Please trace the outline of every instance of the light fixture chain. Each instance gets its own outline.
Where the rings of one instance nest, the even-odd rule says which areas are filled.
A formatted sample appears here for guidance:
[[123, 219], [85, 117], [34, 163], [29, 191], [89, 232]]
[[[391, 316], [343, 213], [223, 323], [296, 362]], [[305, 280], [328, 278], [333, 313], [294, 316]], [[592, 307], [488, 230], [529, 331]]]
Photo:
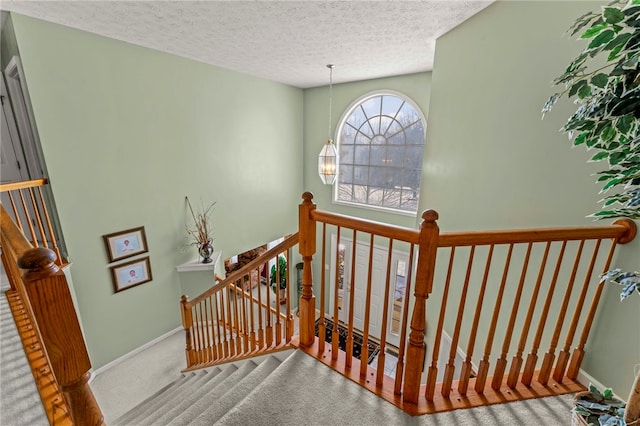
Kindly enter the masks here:
[[326, 66], [330, 69], [330, 76], [329, 97], [329, 117], [328, 123], [329, 121], [328, 134], [328, 139], [332, 139], [331, 135], [332, 121], [332, 76], [334, 65], [330, 64]]

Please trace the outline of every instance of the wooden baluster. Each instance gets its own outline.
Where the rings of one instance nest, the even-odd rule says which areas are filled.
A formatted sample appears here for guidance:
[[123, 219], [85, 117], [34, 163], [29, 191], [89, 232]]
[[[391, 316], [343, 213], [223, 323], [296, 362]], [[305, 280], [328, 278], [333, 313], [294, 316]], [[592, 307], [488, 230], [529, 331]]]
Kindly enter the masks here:
[[[242, 329], [242, 337], [243, 349], [244, 353], [248, 353], [250, 349], [250, 341], [249, 343], [250, 335], [249, 327], [250, 327], [248, 320], [249, 318], [247, 311], [247, 300], [250, 295], [251, 291], [252, 293], [251, 283], [248, 292], [242, 291], [241, 296], [241, 300], [242, 322], [243, 322]], [[258, 285], [260, 285], [259, 279], [260, 281], [259, 268], [258, 271]], [[246, 294], [249, 293], [249, 296]]]
[[203, 341], [205, 358], [206, 358], [208, 363], [214, 359], [211, 353], [212, 344], [211, 346], [210, 342], [210, 330], [208, 318], [207, 300], [206, 298], [199, 304], [201, 305], [202, 329], [204, 337]]
[[[584, 357], [584, 348], [587, 343], [587, 338], [591, 329], [591, 325], [596, 314], [596, 310], [604, 287], [604, 283], [600, 283], [596, 288], [596, 290], [591, 301], [591, 305], [583, 326], [578, 345], [573, 351], [567, 372], [567, 377], [574, 380], [578, 377], [578, 373]], [[612, 242], [602, 272], [608, 271], [615, 250], [618, 243], [624, 244], [629, 241], [623, 238]], [[633, 222], [629, 221], [633, 226], [634, 231], [635, 230], [635, 225]], [[623, 221], [616, 221], [615, 224], [621, 223]]]
[[[368, 363], [367, 362], [369, 354], [368, 349], [370, 311], [371, 297], [373, 258], [374, 238], [374, 234], [370, 234], [369, 253], [368, 274], [365, 301], [365, 310], [362, 345], [361, 344], [360, 369], [360, 377], [366, 377]], [[389, 279], [387, 273], [387, 283], [385, 288], [388, 288], [389, 284]], [[387, 306], [386, 303], [383, 307], [383, 311], [387, 311]]]
[[265, 319], [266, 325], [266, 342], [265, 340], [266, 347], [271, 347], [273, 340], [273, 328], [272, 324], [271, 303], [271, 291], [267, 289], [266, 296], [267, 294], [266, 303], [267, 307], [265, 309], [266, 315]]
[[458, 386], [458, 390], [461, 395], [465, 395], [467, 391], [469, 379], [473, 373], [472, 364], [472, 359], [479, 322], [490, 268], [494, 247], [491, 243], [487, 257], [484, 274], [477, 303], [467, 348], [465, 360], [462, 365]]
[[234, 288], [238, 285], [242, 285], [242, 280], [240, 279], [234, 283], [230, 283], [227, 289], [226, 296], [226, 309], [227, 317], [226, 330], [225, 334], [228, 336], [229, 356], [234, 356], [236, 353], [235, 349], [235, 345], [233, 337], [233, 328], [232, 313], [231, 298], [234, 297]]
[[[327, 249], [326, 244], [327, 238], [326, 223], [322, 222], [322, 250], [321, 263], [322, 267], [321, 266], [320, 298], [320, 313], [318, 323], [318, 353], [323, 355], [325, 348], [326, 322], [325, 321], [325, 308], [326, 298], [325, 294], [326, 284], [326, 274], [324, 265], [327, 265], [326, 258], [326, 251]], [[338, 268], [336, 264], [336, 271]]]
[[[391, 285], [391, 281], [393, 244], [394, 240], [390, 238], [387, 250], [387, 265], [385, 289], [383, 304], [383, 312], [380, 337], [380, 346], [378, 354], [376, 377], [376, 386], [382, 386], [386, 359], [386, 342], [389, 306], [389, 301]], [[393, 284], [395, 293], [396, 278], [394, 273], [394, 279]], [[361, 359], [365, 359], [363, 356]]]
[[[231, 357], [231, 350], [229, 341], [228, 336], [228, 306], [229, 304], [227, 300], [229, 298], [230, 286], [228, 285], [222, 289], [220, 295], [221, 296], [220, 303], [221, 312], [220, 314], [222, 322], [221, 321], [222, 330], [223, 346], [223, 350], [225, 357]], [[233, 285], [233, 283], [230, 284]]]
[[309, 192], [305, 192], [302, 197], [303, 201], [299, 206], [299, 251], [304, 265], [302, 282], [303, 288], [299, 303], [300, 317], [299, 321], [300, 331], [300, 345], [303, 347], [311, 347], [315, 340], [315, 310], [316, 306], [315, 297], [313, 293], [312, 260], [316, 250], [316, 223], [311, 214], [316, 207], [312, 201], [313, 195]]
[[414, 293], [415, 302], [411, 320], [411, 330], [408, 343], [406, 369], [404, 375], [403, 400], [413, 404], [418, 403], [419, 391], [426, 350], [424, 339], [424, 334], [426, 327], [426, 302], [432, 289], [435, 261], [438, 244], [439, 229], [437, 224], [438, 214], [431, 209], [422, 214], [422, 221], [419, 239], [419, 251], [416, 281]]
[[445, 366], [441, 391], [442, 396], [446, 398], [450, 395], [455, 369], [455, 358], [457, 354], [458, 343], [460, 336], [460, 331], [465, 308], [472, 267], [475, 255], [475, 250], [476, 246], [472, 244], [469, 255], [466, 274], [464, 282], [456, 319], [456, 324], [453, 332], [449, 356], [448, 362]]
[[[357, 232], [354, 228], [353, 233], [353, 238], [351, 258], [351, 265], [352, 265], [350, 277], [350, 281], [347, 286], [351, 288], [347, 293], [349, 296], [349, 304], [346, 345], [346, 355], [345, 364], [346, 368], [350, 368], [352, 366], [353, 354], [353, 330], [354, 306], [356, 286], [355, 271], [357, 247]], [[336, 321], [335, 326], [335, 330], [339, 329]]]
[[479, 393], [483, 393], [486, 380], [490, 364], [489, 359], [491, 352], [494, 337], [500, 310], [508, 275], [510, 263], [514, 245], [510, 243], [504, 268], [502, 278], [498, 294], [497, 299], [495, 304], [488, 336], [486, 341], [483, 359], [480, 362], [478, 368], [478, 372], [475, 384], [475, 390]]
[[[337, 227], [337, 236], [335, 265], [334, 294], [334, 310], [333, 315], [332, 344], [332, 360], [338, 360], [339, 340], [338, 330], [339, 318], [339, 280], [342, 279], [343, 283], [343, 289], [346, 289], [344, 273], [344, 268], [342, 271], [343, 275], [340, 278], [340, 251], [341, 231], [341, 227]], [[344, 295], [342, 301], [344, 304]]]
[[553, 377], [556, 382], [562, 383], [564, 375], [569, 359], [570, 354], [569, 351], [574, 338], [578, 323], [584, 304], [584, 303], [595, 265], [602, 240], [598, 239], [594, 248], [589, 266], [586, 272], [581, 291], [575, 307], [573, 316], [565, 340], [565, 345], [559, 353], [558, 358], [554, 372]]
[[206, 297], [200, 304], [202, 323], [201, 327], [203, 335], [203, 351], [204, 357], [208, 363], [214, 359], [211, 355], [211, 346], [209, 342], [210, 336], [208, 320], [207, 299], [206, 301]]
[[507, 353], [508, 353], [514, 329], [525, 281], [533, 243], [529, 242], [527, 248], [527, 250], [523, 264], [517, 291], [515, 297], [511, 312], [509, 321], [504, 339], [500, 358], [496, 361], [496, 365], [491, 386], [493, 390], [499, 390], [502, 383], [506, 368], [507, 362]]
[[186, 357], [187, 367], [191, 367], [196, 363], [193, 344], [193, 338], [192, 333], [193, 321], [192, 314], [187, 295], [182, 295], [181, 300], [181, 305], [182, 321], [183, 327], [185, 331], [185, 353]]
[[[258, 348], [264, 348], [266, 343], [265, 336], [265, 332], [263, 322], [263, 318], [266, 314], [263, 312], [262, 293], [262, 287], [258, 292], [258, 302], [257, 311], [258, 309], [257, 315], [258, 321], [257, 344]], [[269, 291], [269, 278], [267, 278], [267, 294]], [[268, 269], [268, 263], [266, 263], [264, 267]], [[267, 271], [267, 277], [269, 277], [269, 271]]]
[[435, 332], [431, 363], [428, 369], [427, 380], [425, 390], [425, 397], [428, 401], [432, 401], [434, 397], [438, 370], [437, 365], [439, 358], [440, 347], [445, 317], [451, 278], [456, 247], [454, 245], [451, 249], [443, 293], [438, 322]]
[[48, 242], [45, 233], [42, 220], [40, 214], [39, 207], [36, 201], [33, 188], [29, 188], [28, 191], [29, 196], [33, 209], [38, 230], [42, 239], [43, 246], [46, 248], [49, 248]]
[[218, 292], [214, 294], [215, 310], [215, 321], [216, 319], [215, 331], [217, 336], [216, 343], [218, 358], [222, 358], [225, 356], [224, 349], [223, 339], [223, 335], [221, 331], [221, 318], [224, 318], [224, 315], [221, 311], [222, 307], [220, 301], [222, 297], [222, 292]]
[[208, 314], [210, 319], [209, 331], [211, 334], [211, 349], [212, 359], [216, 361], [219, 357], [217, 350], [218, 351], [217, 339], [215, 327], [216, 327], [215, 323], [214, 306], [215, 294], [208, 297], [209, 303], [209, 310]]
[[291, 291], [293, 280], [292, 281], [293, 273], [293, 267], [296, 267], [289, 262], [293, 260], [291, 249], [287, 249], [288, 269], [287, 285], [286, 292], [286, 318], [287, 316], [285, 339], [287, 343], [291, 341], [293, 333], [293, 318], [291, 310]]
[[15, 222], [19, 230], [24, 234], [24, 230], [20, 216], [18, 212], [16, 203], [14, 199], [12, 191], [8, 191], [7, 194], [8, 195], [14, 216]]
[[584, 240], [581, 240], [576, 254], [571, 273], [565, 291], [561, 307], [558, 313], [558, 317], [554, 331], [550, 343], [548, 351], [544, 355], [542, 364], [538, 376], [538, 382], [546, 386], [548, 382], [555, 358], [555, 351], [564, 323], [564, 319], [566, 314], [573, 289], [577, 272], [581, 258], [582, 253], [584, 246]]
[[[277, 346], [282, 342], [282, 329], [281, 318], [280, 289], [280, 276], [281, 272], [279, 262], [279, 258], [280, 254], [276, 256], [276, 282], [275, 286], [276, 290], [276, 293], [274, 297], [276, 306], [276, 319], [275, 340]], [[288, 263], [288, 258], [287, 263], [288, 267], [287, 270], [291, 269]], [[288, 288], [288, 281], [286, 285]]]
[[525, 386], [529, 387], [530, 385], [538, 358], [537, 353], [542, 337], [544, 331], [544, 327], [546, 322], [552, 300], [554, 295], [558, 277], [567, 243], [566, 239], [562, 244], [555, 267], [554, 272], [545, 300], [542, 312], [540, 317], [536, 334], [532, 345], [532, 349], [527, 358], [521, 381]]
[[202, 353], [201, 332], [200, 319], [198, 313], [199, 304], [194, 306], [193, 307], [194, 319], [195, 343], [196, 355], [198, 364], [202, 363]]
[[27, 295], [47, 353], [53, 373], [69, 405], [73, 422], [77, 425], [104, 425], [104, 419], [99, 406], [88, 384], [91, 366], [82, 333], [65, 276], [55, 263], [55, 252], [44, 248], [29, 249], [18, 259], [18, 266], [26, 270], [23, 279]]
[[21, 203], [31, 237], [31, 242], [34, 247], [39, 247], [39, 245], [33, 226], [29, 212], [26, 205], [25, 198], [22, 192], [22, 189], [18, 189], [17, 191], [19, 195]]
[[402, 379], [404, 372], [405, 360], [405, 353], [407, 338], [407, 329], [411, 288], [413, 276], [413, 269], [415, 249], [415, 245], [411, 244], [406, 282], [402, 321], [399, 339], [400, 345], [398, 349], [398, 361], [396, 365], [396, 374], [394, 382], [394, 394], [399, 395], [401, 394]]
[[523, 361], [522, 356], [526, 343], [536, 305], [548, 257], [549, 251], [552, 243], [547, 241], [544, 253], [540, 265], [536, 282], [527, 313], [522, 329], [522, 332], [518, 346], [517, 352], [513, 357], [507, 382], [508, 387], [515, 390]]
[[209, 351], [211, 360], [215, 360], [218, 358], [216, 353], [215, 332], [214, 327], [213, 304], [213, 295], [207, 297], [207, 304], [208, 310], [206, 311], [207, 321], [207, 332], [209, 336]]
[[[249, 291], [250, 294], [248, 302], [249, 310], [249, 322], [250, 320], [249, 328], [250, 326], [249, 343], [250, 351], [256, 350], [256, 337], [255, 324], [256, 326], [254, 310], [255, 312], [255, 305], [253, 293], [253, 289]], [[260, 294], [262, 290], [261, 276], [259, 272], [258, 279], [257, 293]], [[260, 270], [260, 266], [258, 266], [258, 273]], [[266, 267], [263, 263], [263, 267], [266, 268]]]
[[57, 257], [57, 263], [60, 267], [62, 265], [63, 261], [57, 242], [56, 236], [55, 236], [51, 220], [44, 199], [41, 186], [37, 187], [40, 203], [42, 206], [47, 226], [48, 231], [51, 239], [52, 246], [52, 250], [56, 253]]
[[[572, 355], [567, 373], [567, 377], [573, 380], [577, 378], [582, 360], [584, 356], [584, 349], [597, 307], [604, 285], [604, 283], [599, 283], [593, 296], [591, 305], [584, 323], [583, 328], [579, 342]], [[632, 240], [636, 233], [636, 227], [633, 221], [626, 219], [622, 219], [613, 223], [616, 224], [627, 226], [628, 232], [622, 237], [613, 241], [603, 268], [603, 272], [608, 270], [612, 260], [615, 249], [618, 243], [625, 244]]]
[[[242, 332], [242, 322], [239, 303], [239, 293], [243, 291], [243, 284], [234, 288], [233, 299], [233, 329], [235, 332], [235, 336], [233, 340], [235, 345], [236, 354], [240, 355], [242, 352], [242, 338], [241, 340]], [[250, 279], [250, 276], [245, 277]]]

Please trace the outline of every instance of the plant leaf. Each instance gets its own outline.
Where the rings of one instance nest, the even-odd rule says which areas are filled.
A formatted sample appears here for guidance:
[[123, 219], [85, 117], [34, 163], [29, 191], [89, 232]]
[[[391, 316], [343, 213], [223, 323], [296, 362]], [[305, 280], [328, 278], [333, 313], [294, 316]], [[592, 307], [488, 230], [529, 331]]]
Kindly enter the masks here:
[[604, 159], [608, 158], [609, 154], [607, 151], [600, 151], [592, 157], [589, 161], [589, 162], [593, 162], [600, 161]]
[[622, 21], [625, 17], [625, 15], [620, 9], [612, 7], [606, 7], [603, 14], [605, 21], [610, 24], [615, 24]]
[[589, 28], [582, 34], [580, 38], [591, 38], [595, 36], [603, 30], [603, 29], [607, 27], [607, 25], [605, 24], [598, 24], [600, 25], [595, 25]]
[[593, 49], [611, 41], [615, 35], [614, 31], [612, 30], [607, 30], [600, 32], [591, 42], [588, 47], [588, 49]]
[[591, 78], [591, 83], [594, 85], [600, 88], [605, 88], [608, 82], [608, 77], [605, 73], [600, 73]]

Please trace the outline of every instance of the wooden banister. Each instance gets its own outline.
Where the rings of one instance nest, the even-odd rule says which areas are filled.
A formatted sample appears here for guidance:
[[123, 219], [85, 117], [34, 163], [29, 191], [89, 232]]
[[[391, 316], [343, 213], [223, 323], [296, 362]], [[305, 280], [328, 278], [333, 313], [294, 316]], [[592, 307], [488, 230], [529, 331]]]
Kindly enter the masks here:
[[316, 222], [313, 218], [313, 213], [317, 206], [312, 202], [313, 198], [313, 194], [309, 192], [305, 192], [302, 197], [303, 201], [299, 206], [299, 251], [303, 261], [302, 291], [299, 302], [300, 322], [300, 345], [304, 347], [311, 347], [315, 340], [315, 296], [313, 292], [312, 260], [316, 250]]
[[[303, 257], [303, 295], [301, 299], [301, 332], [299, 347], [322, 362], [410, 413], [426, 413], [573, 392], [584, 388], [575, 380], [602, 287], [593, 285], [596, 265], [602, 269], [601, 246], [610, 243], [609, 257], [603, 266], [606, 271], [616, 245], [631, 241], [636, 233], [635, 223], [624, 218], [613, 225], [439, 233], [436, 212], [426, 211], [419, 231], [317, 210], [310, 193], [305, 193], [299, 208], [300, 253]], [[395, 378], [387, 376], [381, 368], [388, 356], [379, 352], [376, 368], [363, 363], [369, 350], [363, 342], [359, 360], [352, 357], [351, 341], [355, 332], [366, 342], [372, 333], [382, 352], [387, 344], [387, 325], [392, 307], [388, 295], [395, 290], [390, 255], [396, 242], [410, 253], [405, 291], [404, 306], [399, 334], [392, 337], [397, 344]], [[311, 267], [316, 248], [316, 232], [321, 232], [321, 297], [318, 336], [325, 336], [325, 304], [333, 307], [326, 315], [341, 323], [346, 344], [338, 346], [337, 326], [333, 328], [332, 343], [325, 345], [323, 337], [313, 337], [314, 317]], [[373, 255], [372, 246], [383, 239], [388, 251], [385, 277], [372, 272]], [[372, 283], [374, 279], [386, 287], [376, 289], [378, 298], [385, 296], [373, 326]], [[430, 329], [426, 342], [427, 308], [437, 321], [436, 329]], [[367, 245], [369, 252], [357, 252], [358, 272], [354, 273], [356, 262], [356, 244]], [[339, 245], [345, 234], [353, 241], [350, 250]], [[433, 289], [441, 299], [426, 305]], [[327, 248], [329, 237], [337, 242], [337, 250]], [[326, 263], [333, 264], [330, 278], [325, 272]], [[354, 296], [356, 287], [362, 301], [356, 306]], [[415, 247], [419, 249], [417, 263], [412, 262]], [[541, 367], [538, 362], [538, 352], [545, 354]], [[585, 301], [595, 290], [590, 307]], [[435, 263], [442, 250], [448, 255]], [[426, 362], [427, 344], [431, 358]], [[332, 301], [326, 300], [325, 294], [331, 294]], [[577, 344], [571, 356], [569, 349]]]
[[424, 341], [426, 325], [426, 301], [432, 290], [436, 252], [437, 253], [439, 229], [437, 224], [438, 214], [431, 209], [422, 214], [422, 222], [419, 237], [419, 251], [414, 293], [415, 301], [411, 321], [405, 373], [404, 377], [403, 400], [414, 404], [418, 402], [419, 391], [426, 351], [426, 346]]
[[[24, 233], [28, 232], [31, 239], [30, 242], [34, 247], [38, 247], [42, 244], [46, 248], [51, 248], [56, 254], [56, 262], [60, 267], [66, 263], [62, 257], [60, 251], [49, 212], [43, 194], [42, 188], [48, 184], [48, 180], [43, 178], [29, 181], [15, 182], [0, 184], [0, 193], [6, 193], [13, 213], [13, 219], [18, 230]], [[22, 224], [21, 216], [25, 220], [26, 226]]]

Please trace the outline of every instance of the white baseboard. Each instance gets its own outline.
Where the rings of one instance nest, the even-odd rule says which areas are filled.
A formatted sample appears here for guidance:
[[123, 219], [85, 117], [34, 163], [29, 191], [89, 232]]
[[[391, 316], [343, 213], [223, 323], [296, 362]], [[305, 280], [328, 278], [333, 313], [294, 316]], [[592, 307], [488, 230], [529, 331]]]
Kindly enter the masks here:
[[180, 331], [185, 329], [181, 326], [180, 326], [154, 339], [126, 354], [108, 363], [92, 372], [89, 382], [90, 384], [96, 376], [121, 363], [125, 361], [140, 352], [159, 342]]
[[[601, 391], [609, 386], [604, 385], [580, 368], [576, 380], [581, 384], [588, 388], [591, 383]], [[614, 397], [624, 401], [625, 399], [614, 393]]]

